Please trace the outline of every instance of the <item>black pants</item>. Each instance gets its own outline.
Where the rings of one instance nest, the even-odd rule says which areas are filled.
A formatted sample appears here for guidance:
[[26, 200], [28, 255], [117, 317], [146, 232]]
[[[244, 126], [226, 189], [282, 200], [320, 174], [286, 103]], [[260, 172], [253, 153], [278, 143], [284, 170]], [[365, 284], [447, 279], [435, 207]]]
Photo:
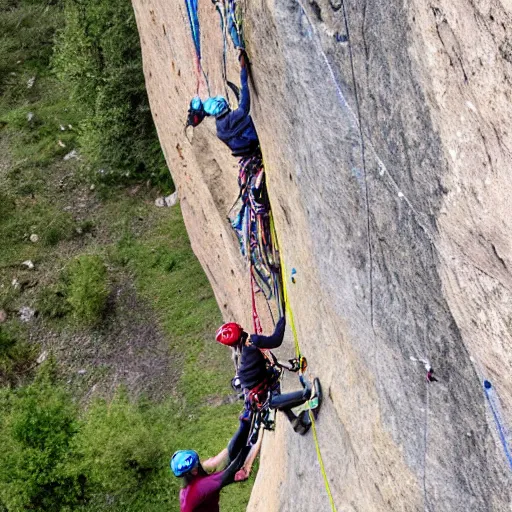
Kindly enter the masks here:
[[284, 394], [281, 394], [277, 392], [273, 393], [270, 402], [270, 408], [280, 410], [285, 414], [295, 430], [298, 431], [303, 427], [309, 425], [309, 417], [306, 410], [304, 411], [298, 416], [293, 413], [292, 409], [301, 405], [308, 401], [311, 396], [311, 388], [302, 382], [303, 386], [302, 390]]
[[252, 419], [251, 415], [247, 415], [245, 410], [244, 413], [240, 416], [240, 420], [238, 429], [228, 444], [228, 448], [229, 460], [230, 462], [234, 460], [245, 446], [248, 444], [248, 439], [251, 431]]

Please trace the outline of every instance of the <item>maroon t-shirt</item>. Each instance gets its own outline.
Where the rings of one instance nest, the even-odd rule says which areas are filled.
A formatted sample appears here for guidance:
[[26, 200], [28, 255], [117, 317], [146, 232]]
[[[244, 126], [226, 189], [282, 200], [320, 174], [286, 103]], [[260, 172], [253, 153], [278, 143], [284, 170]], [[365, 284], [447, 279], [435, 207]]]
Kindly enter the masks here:
[[220, 493], [222, 486], [222, 478], [225, 471], [220, 471], [207, 476], [199, 476], [195, 479], [186, 487], [180, 490], [180, 512], [220, 512], [219, 505]]

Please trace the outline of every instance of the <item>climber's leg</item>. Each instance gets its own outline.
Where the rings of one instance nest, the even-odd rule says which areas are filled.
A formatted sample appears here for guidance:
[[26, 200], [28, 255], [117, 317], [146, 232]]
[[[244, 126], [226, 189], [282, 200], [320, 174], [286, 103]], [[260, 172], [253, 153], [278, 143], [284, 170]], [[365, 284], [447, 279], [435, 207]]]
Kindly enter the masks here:
[[306, 387], [302, 390], [284, 394], [273, 394], [270, 403], [270, 408], [276, 409], [282, 411], [287, 417], [295, 431], [301, 434], [305, 434], [309, 429], [311, 425], [311, 421], [307, 410], [302, 412], [297, 416], [292, 410], [293, 408], [301, 405], [308, 401], [311, 396], [311, 388], [303, 381], [300, 382]]
[[228, 443], [229, 462], [233, 461], [238, 455], [243, 447], [247, 445], [252, 423], [252, 412], [250, 409], [247, 403], [239, 419], [239, 426], [237, 431]]
[[253, 444], [249, 453], [246, 459], [242, 468], [236, 473], [235, 477], [235, 481], [239, 481], [246, 480], [250, 475], [252, 468], [252, 466], [260, 450], [263, 437], [263, 433], [264, 429], [260, 428], [258, 434], [258, 438], [255, 444]]
[[215, 456], [208, 459], [202, 463], [203, 468], [208, 472], [219, 471], [223, 469], [238, 456], [243, 447], [247, 445], [252, 423], [251, 411], [246, 407], [240, 416], [238, 429], [229, 442], [227, 448], [224, 449]]
[[281, 410], [294, 408], [299, 406], [305, 403], [310, 398], [311, 394], [311, 387], [306, 387], [302, 390], [284, 394], [273, 394], [270, 403], [270, 408]]

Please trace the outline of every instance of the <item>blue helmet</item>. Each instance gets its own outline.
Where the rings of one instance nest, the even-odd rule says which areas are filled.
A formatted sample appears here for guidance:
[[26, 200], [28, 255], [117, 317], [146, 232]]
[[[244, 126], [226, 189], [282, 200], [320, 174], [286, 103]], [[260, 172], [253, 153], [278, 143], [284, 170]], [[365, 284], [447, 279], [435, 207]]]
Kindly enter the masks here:
[[203, 107], [202, 101], [199, 96], [195, 96], [191, 101], [190, 104], [190, 108], [194, 110], [201, 110]]
[[214, 96], [216, 97], [211, 97], [205, 100], [203, 106], [205, 111], [207, 115], [218, 117], [225, 113], [229, 110], [229, 105], [226, 99], [222, 96]]
[[176, 477], [180, 477], [184, 475], [199, 465], [199, 456], [196, 451], [190, 450], [179, 450], [174, 453], [171, 459], [170, 463], [170, 467]]

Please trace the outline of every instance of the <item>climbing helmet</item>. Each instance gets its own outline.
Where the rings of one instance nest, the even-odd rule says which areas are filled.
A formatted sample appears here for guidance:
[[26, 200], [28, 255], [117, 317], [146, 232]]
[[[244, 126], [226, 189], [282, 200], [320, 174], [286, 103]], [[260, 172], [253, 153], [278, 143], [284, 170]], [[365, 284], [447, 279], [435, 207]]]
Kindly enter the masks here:
[[222, 96], [216, 96], [208, 98], [204, 101], [203, 106], [204, 110], [207, 115], [218, 117], [226, 113], [229, 109], [229, 105], [226, 99]]
[[230, 346], [234, 346], [240, 341], [243, 331], [242, 327], [238, 323], [230, 322], [222, 325], [216, 332], [216, 341], [225, 345]]
[[171, 469], [176, 477], [181, 477], [199, 465], [199, 456], [196, 451], [190, 450], [179, 450], [174, 453], [171, 459], [170, 464]]
[[195, 127], [201, 123], [204, 118], [206, 114], [203, 107], [203, 104], [199, 96], [195, 96], [191, 101], [189, 107], [187, 120], [186, 127], [190, 126]]

